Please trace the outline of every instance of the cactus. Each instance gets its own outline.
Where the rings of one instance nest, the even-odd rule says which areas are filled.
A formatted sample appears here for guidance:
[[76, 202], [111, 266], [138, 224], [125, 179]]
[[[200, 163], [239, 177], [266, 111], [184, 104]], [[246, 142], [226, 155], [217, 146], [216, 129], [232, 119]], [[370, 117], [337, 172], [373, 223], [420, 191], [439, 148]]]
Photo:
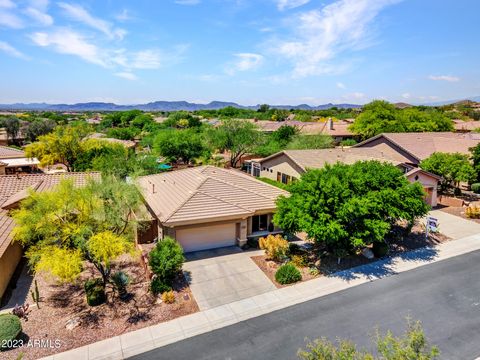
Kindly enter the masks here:
[[37, 280], [34, 280], [34, 290], [31, 291], [31, 296], [33, 300], [36, 304], [38, 309], [40, 309], [39, 304], [40, 299], [38, 287]]

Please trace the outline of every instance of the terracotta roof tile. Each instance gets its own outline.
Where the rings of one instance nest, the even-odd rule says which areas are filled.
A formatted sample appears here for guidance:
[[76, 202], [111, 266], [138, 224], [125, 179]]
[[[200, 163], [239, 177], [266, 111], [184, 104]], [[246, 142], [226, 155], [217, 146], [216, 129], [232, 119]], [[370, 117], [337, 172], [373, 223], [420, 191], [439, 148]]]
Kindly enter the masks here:
[[225, 219], [226, 218], [248, 216], [259, 210], [273, 210], [275, 206], [275, 201], [278, 196], [287, 192], [262, 182], [236, 170], [230, 170], [209, 166], [204, 166], [174, 171], [169, 173], [146, 176], [139, 178], [139, 183], [147, 203], [162, 223], [169, 225], [173, 225]]

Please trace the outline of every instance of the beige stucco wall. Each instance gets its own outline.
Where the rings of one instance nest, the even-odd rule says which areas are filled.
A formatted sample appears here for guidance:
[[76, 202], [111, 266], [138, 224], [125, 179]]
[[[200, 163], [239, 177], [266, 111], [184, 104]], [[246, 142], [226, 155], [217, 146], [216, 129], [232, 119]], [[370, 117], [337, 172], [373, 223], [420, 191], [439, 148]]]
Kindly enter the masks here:
[[264, 161], [260, 163], [261, 166], [260, 177], [265, 177], [273, 180], [277, 180], [277, 172], [283, 173], [296, 178], [299, 179], [303, 171], [300, 167], [293, 162], [288, 156], [282, 154], [271, 159]]
[[[427, 195], [426, 201], [429, 205], [433, 207], [437, 206], [438, 201], [437, 196], [438, 181], [437, 179], [420, 172], [409, 175], [407, 178], [410, 182], [414, 182], [417, 181], [422, 184], [425, 188], [431, 188], [431, 195], [430, 193], [428, 197]], [[419, 179], [414, 179], [416, 178], [417, 175]]]
[[21, 245], [17, 242], [13, 242], [15, 243], [10, 244], [3, 255], [0, 259], [0, 301], [2, 297], [17, 266], [21, 259], [23, 251]]

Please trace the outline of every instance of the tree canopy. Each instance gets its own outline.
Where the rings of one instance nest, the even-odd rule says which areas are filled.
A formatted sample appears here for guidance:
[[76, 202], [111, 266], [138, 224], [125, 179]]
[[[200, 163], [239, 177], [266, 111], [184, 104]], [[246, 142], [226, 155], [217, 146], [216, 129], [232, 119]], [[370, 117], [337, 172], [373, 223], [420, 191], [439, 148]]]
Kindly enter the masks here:
[[165, 130], [158, 133], [154, 140], [153, 148], [160, 154], [172, 162], [179, 162], [180, 159], [186, 164], [190, 163], [196, 158], [200, 157], [206, 153], [208, 149], [202, 135], [193, 129], [187, 129], [183, 130]]
[[412, 132], [435, 131], [453, 131], [453, 123], [447, 116], [435, 109], [425, 109], [421, 110], [417, 108], [398, 109], [392, 104], [385, 101], [377, 100], [365, 105], [362, 112], [350, 127], [353, 132], [365, 138], [372, 137], [381, 133], [390, 132]]
[[477, 176], [477, 174], [468, 156], [460, 153], [442, 153], [438, 152], [433, 154], [428, 158], [420, 162], [420, 167], [426, 171], [433, 173], [442, 177], [441, 187], [443, 191], [449, 188], [452, 184], [456, 186], [461, 182], [471, 182], [475, 180]]
[[375, 161], [367, 161], [348, 165], [337, 163], [318, 170], [311, 170], [302, 175], [301, 179], [291, 184], [289, 188], [290, 196], [281, 196], [277, 201], [277, 212], [274, 217], [274, 223], [286, 231], [292, 233], [303, 231], [307, 233], [308, 237], [322, 244], [340, 257], [374, 242], [382, 242], [394, 224], [399, 220], [405, 220], [411, 223], [428, 212], [429, 208], [424, 201], [424, 192], [420, 183], [410, 183], [397, 167]]
[[109, 280], [112, 262], [121, 255], [134, 250], [133, 241], [133, 231], [137, 225], [131, 214], [138, 210], [142, 202], [141, 195], [135, 186], [110, 177], [97, 181], [90, 180], [84, 188], [75, 187], [72, 181], [64, 180], [53, 190], [39, 193], [31, 192], [29, 197], [23, 201], [20, 208], [11, 213], [17, 224], [13, 234], [15, 240], [20, 242], [27, 248], [26, 255], [30, 263], [36, 271], [46, 271], [60, 281], [71, 282], [81, 273], [84, 261], [90, 262], [99, 271], [105, 285]]

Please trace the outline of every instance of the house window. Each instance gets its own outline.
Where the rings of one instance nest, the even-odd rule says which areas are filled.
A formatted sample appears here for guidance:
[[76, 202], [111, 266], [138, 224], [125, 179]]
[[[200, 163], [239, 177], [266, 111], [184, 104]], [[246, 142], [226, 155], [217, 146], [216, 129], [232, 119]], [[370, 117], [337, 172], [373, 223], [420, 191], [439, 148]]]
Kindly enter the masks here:
[[289, 184], [291, 181], [291, 176], [284, 174], [282, 174], [281, 181], [284, 184]]
[[266, 215], [261, 215], [253, 216], [252, 219], [252, 232], [265, 231], [269, 230], [268, 229], [268, 215], [264, 214]]
[[282, 173], [278, 172], [277, 173], [277, 179], [275, 179], [279, 182], [283, 181], [282, 180]]

